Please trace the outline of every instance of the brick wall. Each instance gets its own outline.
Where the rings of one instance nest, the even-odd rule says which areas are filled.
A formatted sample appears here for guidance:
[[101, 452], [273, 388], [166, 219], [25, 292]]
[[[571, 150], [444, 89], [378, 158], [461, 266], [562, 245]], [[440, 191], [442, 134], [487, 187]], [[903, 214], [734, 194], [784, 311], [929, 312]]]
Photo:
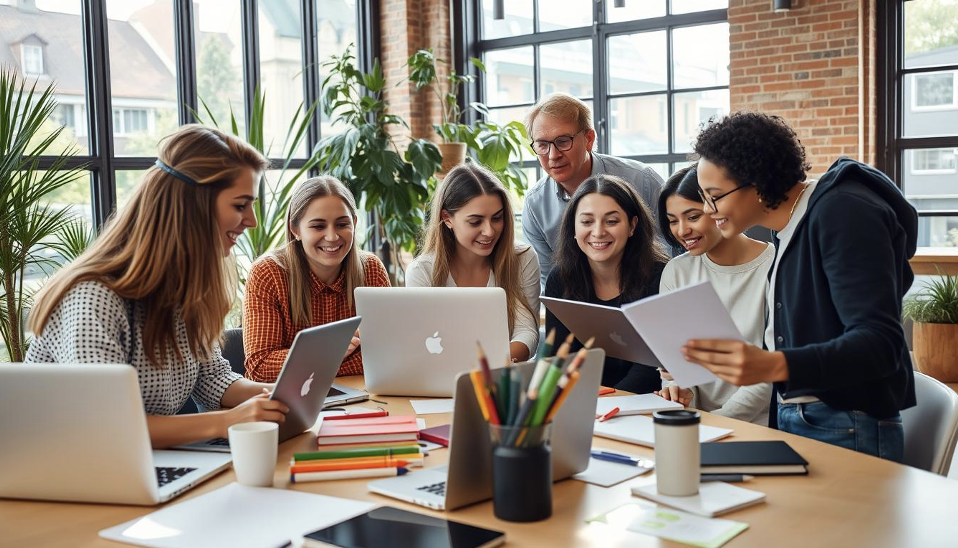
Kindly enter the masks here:
[[[423, 48], [433, 48], [436, 57], [452, 62], [450, 27], [450, 6], [448, 1], [438, 0], [381, 0], [380, 9], [381, 53], [380, 58], [387, 81], [387, 87], [384, 97], [392, 113], [399, 115], [409, 123], [411, 132], [405, 132], [407, 137], [439, 139], [430, 125], [441, 120], [441, 106], [435, 93], [427, 89], [417, 92], [414, 85], [407, 83], [396, 86], [408, 77], [408, 69], [405, 65], [410, 55]], [[441, 78], [447, 74], [447, 65], [439, 64], [437, 68]]]
[[870, 163], [874, 163], [876, 110], [874, 73], [875, 31], [875, 0], [852, 1], [842, 0], [794, 0], [791, 12], [774, 13], [768, 0], [730, 0], [728, 13], [730, 28], [730, 101], [732, 110], [746, 109], [781, 115], [797, 131], [808, 153], [812, 176], [820, 175], [840, 154]]

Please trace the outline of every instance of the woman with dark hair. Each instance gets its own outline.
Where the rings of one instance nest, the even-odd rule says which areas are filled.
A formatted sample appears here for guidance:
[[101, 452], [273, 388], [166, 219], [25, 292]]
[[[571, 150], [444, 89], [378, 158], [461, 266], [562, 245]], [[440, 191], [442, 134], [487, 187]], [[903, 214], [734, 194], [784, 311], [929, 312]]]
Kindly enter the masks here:
[[[618, 177], [599, 174], [586, 179], [573, 194], [560, 223], [555, 264], [547, 280], [545, 291], [546, 296], [617, 307], [658, 293], [659, 281], [667, 256], [657, 241], [652, 217], [646, 205], [631, 186]], [[657, 368], [606, 357], [601, 384], [636, 393], [648, 393], [662, 388]], [[570, 331], [547, 310], [546, 331], [556, 330], [556, 341], [562, 341]], [[582, 346], [580, 341], [575, 341], [573, 352]]]
[[[659, 291], [666, 292], [704, 281], [710, 282], [746, 340], [760, 345], [764, 334], [764, 316], [767, 275], [775, 254], [774, 245], [753, 240], [741, 233], [725, 238], [712, 219], [705, 214], [705, 207], [700, 196], [696, 166], [681, 169], [671, 176], [663, 188], [658, 201], [657, 218], [670, 244], [684, 246], [688, 252], [672, 259], [664, 268]], [[737, 387], [721, 380], [689, 389], [681, 388], [663, 371], [663, 388], [660, 395], [667, 399], [717, 414], [763, 425], [768, 425], [768, 411], [771, 386], [767, 383]]]
[[524, 361], [533, 356], [538, 345], [539, 267], [535, 251], [528, 245], [515, 245], [514, 218], [509, 196], [505, 188], [491, 171], [475, 163], [465, 163], [452, 169], [437, 188], [432, 203], [431, 214], [426, 226], [422, 252], [406, 271], [406, 287], [501, 287], [506, 295], [508, 324], [510, 335], [510, 354], [513, 361]]
[[693, 150], [700, 156], [697, 167], [699, 183], [709, 214], [727, 239], [755, 225], [776, 231], [776, 257], [772, 267], [767, 298], [768, 319], [764, 340], [767, 351], [747, 342], [724, 340], [690, 340], [683, 349], [688, 360], [709, 368], [725, 381], [741, 386], [762, 382], [775, 382], [770, 424], [783, 430], [883, 458], [900, 461], [904, 452], [900, 410], [915, 405], [914, 379], [901, 321], [902, 298], [914, 279], [908, 260], [916, 250], [917, 214], [892, 181], [872, 167], [847, 158], [838, 159], [818, 181], [805, 181], [805, 152], [794, 131], [780, 118], [752, 112], [740, 112], [710, 123], [698, 137]]

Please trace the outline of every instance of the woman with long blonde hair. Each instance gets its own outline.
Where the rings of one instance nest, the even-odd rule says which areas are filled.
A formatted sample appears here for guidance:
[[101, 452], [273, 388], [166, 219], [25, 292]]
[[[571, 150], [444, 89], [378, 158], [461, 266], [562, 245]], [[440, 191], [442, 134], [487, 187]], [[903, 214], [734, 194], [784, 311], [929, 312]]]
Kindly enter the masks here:
[[[251, 146], [216, 129], [188, 124], [162, 140], [156, 165], [148, 170], [127, 206], [110, 221], [90, 248], [72, 263], [57, 273], [38, 294], [28, 324], [35, 337], [25, 361], [40, 363], [129, 363], [137, 369], [152, 445], [161, 448], [213, 437], [226, 437], [228, 427], [235, 423], [266, 420], [284, 422], [287, 406], [265, 398], [272, 385], [251, 382], [234, 373], [220, 352], [219, 341], [234, 293], [235, 274], [227, 257], [244, 229], [257, 226], [251, 205], [255, 198], [257, 180], [269, 162]], [[173, 416], [190, 397], [212, 412]]]
[[410, 287], [501, 287], [505, 290], [510, 336], [510, 353], [513, 361], [524, 361], [533, 356], [538, 345], [539, 267], [536, 254], [530, 246], [515, 244], [514, 217], [508, 193], [500, 181], [487, 169], [475, 163], [466, 163], [452, 169], [436, 190], [421, 255], [406, 270], [406, 285]]
[[[243, 334], [246, 357], [246, 377], [266, 383], [276, 381], [296, 334], [303, 329], [356, 316], [353, 291], [358, 286], [389, 287], [388, 277], [383, 265], [374, 254], [362, 250], [356, 245], [355, 236], [357, 209], [352, 193], [339, 181], [331, 176], [320, 176], [303, 181], [294, 190], [288, 206], [285, 245], [277, 251], [258, 260], [253, 266], [247, 280], [243, 311]], [[363, 373], [358, 333], [350, 345], [337, 375], [357, 375]]]

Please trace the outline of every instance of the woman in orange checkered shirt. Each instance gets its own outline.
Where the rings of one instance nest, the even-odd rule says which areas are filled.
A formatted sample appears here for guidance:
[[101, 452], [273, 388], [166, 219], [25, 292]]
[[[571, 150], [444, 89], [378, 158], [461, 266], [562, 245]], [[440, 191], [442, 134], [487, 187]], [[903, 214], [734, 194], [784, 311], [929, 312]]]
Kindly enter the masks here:
[[[377, 257], [356, 247], [354, 234], [357, 220], [355, 200], [349, 190], [337, 179], [326, 175], [309, 179], [298, 185], [291, 196], [287, 216], [286, 244], [282, 248], [259, 259], [252, 267], [247, 282], [243, 310], [243, 332], [247, 377], [261, 382], [274, 382], [278, 376], [296, 334], [303, 329], [356, 316], [353, 291], [358, 286], [386, 287], [390, 285], [385, 268]], [[359, 375], [363, 373], [360, 340], [356, 332], [337, 375]]]

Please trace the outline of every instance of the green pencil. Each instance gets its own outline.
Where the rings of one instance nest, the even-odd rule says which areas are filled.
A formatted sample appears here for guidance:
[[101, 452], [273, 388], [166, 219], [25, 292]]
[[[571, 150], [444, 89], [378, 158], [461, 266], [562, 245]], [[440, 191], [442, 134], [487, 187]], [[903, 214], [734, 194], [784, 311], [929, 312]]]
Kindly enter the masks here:
[[540, 388], [534, 410], [531, 414], [530, 426], [540, 426], [552, 402], [554, 393], [559, 379], [562, 374], [561, 359], [557, 359], [549, 368], [545, 375]]

